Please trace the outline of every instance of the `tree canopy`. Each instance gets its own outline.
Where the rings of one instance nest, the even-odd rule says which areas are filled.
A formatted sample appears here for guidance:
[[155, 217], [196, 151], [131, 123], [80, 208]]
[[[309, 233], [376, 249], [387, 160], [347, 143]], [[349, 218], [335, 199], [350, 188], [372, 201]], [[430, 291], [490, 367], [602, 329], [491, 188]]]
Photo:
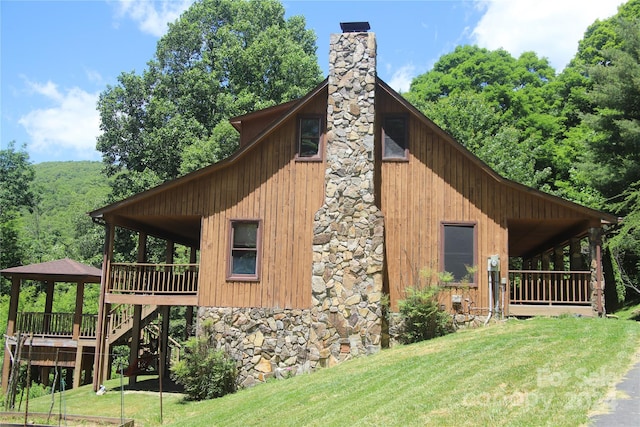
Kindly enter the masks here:
[[115, 197], [122, 197], [222, 159], [230, 154], [237, 146], [238, 136], [230, 132], [230, 127], [222, 124], [230, 117], [291, 100], [303, 95], [322, 79], [317, 61], [314, 31], [305, 29], [305, 19], [298, 15], [285, 20], [283, 6], [275, 0], [200, 0], [195, 3], [175, 22], [169, 25], [168, 33], [159, 40], [155, 55], [141, 75], [126, 71], [119, 76], [117, 85], [107, 87], [98, 100], [102, 133], [97, 142], [109, 175], [124, 173], [129, 176], [115, 180]]
[[34, 170], [29, 161], [29, 157], [24, 146], [16, 151], [14, 140], [9, 144], [7, 149], [0, 150], [0, 200], [0, 269], [20, 265], [24, 256], [22, 247], [19, 241], [19, 220], [21, 208], [32, 210], [36, 201], [31, 185], [34, 179]]
[[555, 78], [555, 72], [546, 59], [540, 59], [534, 52], [526, 52], [516, 59], [502, 49], [492, 51], [474, 46], [459, 46], [452, 52], [441, 57], [430, 71], [415, 78], [406, 97], [429, 117], [492, 167], [505, 176], [528, 185], [541, 186], [547, 182], [550, 171], [556, 169], [551, 141], [561, 128], [561, 121], [554, 113], [556, 96], [551, 85]]

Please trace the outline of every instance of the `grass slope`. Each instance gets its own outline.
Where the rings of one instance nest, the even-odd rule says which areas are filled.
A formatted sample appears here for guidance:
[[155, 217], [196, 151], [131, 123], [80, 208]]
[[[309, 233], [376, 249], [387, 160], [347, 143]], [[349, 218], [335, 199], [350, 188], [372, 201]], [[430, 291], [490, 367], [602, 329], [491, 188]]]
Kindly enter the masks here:
[[[200, 402], [186, 402], [180, 395], [164, 393], [164, 425], [187, 426], [311, 426], [372, 425], [405, 426], [414, 425], [473, 426], [482, 425], [505, 426], [574, 426], [587, 423], [589, 413], [598, 409], [608, 392], [637, 359], [640, 346], [640, 324], [629, 321], [575, 318], [541, 319], [522, 321], [514, 320], [484, 328], [461, 332], [427, 342], [390, 349], [373, 356], [357, 358], [333, 368], [280, 381], [274, 381], [215, 400]], [[66, 392], [63, 401], [67, 413], [118, 416], [120, 412], [119, 380], [110, 380], [107, 395], [97, 396], [87, 387]], [[135, 418], [136, 426], [160, 425], [158, 393], [124, 391], [125, 417]], [[32, 400], [29, 410], [47, 412], [51, 404], [50, 396]], [[53, 408], [61, 406], [57, 396]]]

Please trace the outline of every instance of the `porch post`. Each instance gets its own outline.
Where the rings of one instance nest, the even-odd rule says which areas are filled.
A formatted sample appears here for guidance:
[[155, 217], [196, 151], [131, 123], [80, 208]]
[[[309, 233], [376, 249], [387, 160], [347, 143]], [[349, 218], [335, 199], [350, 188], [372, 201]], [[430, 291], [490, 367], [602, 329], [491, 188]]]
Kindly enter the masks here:
[[114, 224], [105, 223], [105, 240], [102, 271], [99, 300], [99, 310], [96, 331], [96, 342], [94, 359], [93, 380], [93, 390], [97, 391], [101, 383], [105, 377], [104, 354], [109, 352], [109, 347], [106, 336], [107, 328], [106, 326], [109, 308], [110, 304], [105, 304], [105, 295], [109, 285], [110, 265], [113, 254], [113, 245], [115, 230]]
[[564, 271], [564, 247], [560, 246], [555, 248], [554, 249], [554, 271]]
[[543, 273], [550, 270], [551, 255], [548, 251], [541, 254], [541, 269], [543, 272], [541, 276], [542, 280], [542, 285], [541, 294], [537, 295], [536, 298], [542, 301], [548, 301], [551, 305], [551, 291], [550, 278], [548, 273]]
[[74, 317], [73, 333], [72, 338], [77, 341], [80, 337], [83, 313], [83, 307], [84, 291], [85, 283], [83, 279], [77, 283], [76, 294]]
[[52, 307], [54, 291], [55, 287], [55, 281], [45, 281], [45, 295], [46, 295], [44, 312], [45, 314], [44, 319], [43, 332], [48, 334], [51, 320]]
[[[194, 307], [192, 306], [186, 306], [186, 320], [185, 335], [185, 339], [187, 339], [192, 335]], [[195, 264], [197, 260], [197, 255], [195, 247], [190, 247], [190, 264]]]
[[604, 285], [602, 266], [602, 231], [601, 227], [593, 227], [589, 229], [589, 238], [590, 258], [591, 284], [590, 288], [591, 296], [592, 309], [600, 316], [605, 315], [604, 298], [603, 299]]
[[[8, 337], [14, 336], [20, 290], [21, 279], [17, 277], [12, 277], [11, 291], [11, 295], [8, 316], [6, 335]], [[5, 346], [4, 359], [2, 374], [2, 389], [5, 393], [7, 390], [10, 372], [11, 360], [10, 351], [8, 351], [7, 346]]]
[[531, 260], [531, 269], [534, 270], [540, 270], [540, 266], [541, 256], [539, 255], [535, 255]]
[[[168, 372], [167, 368], [168, 364], [168, 341], [170, 314], [170, 306], [169, 305], [161, 307], [162, 316], [160, 344], [162, 360], [158, 360], [162, 367], [161, 372], [163, 372], [166, 378], [168, 376]], [[166, 246], [165, 260], [167, 264], [172, 264], [174, 256], [174, 242], [167, 239]]]
[[584, 269], [584, 265], [582, 257], [581, 250], [580, 239], [576, 238], [571, 238], [569, 243], [570, 251], [570, 271], [580, 271]]
[[541, 255], [541, 270], [544, 271], [549, 271], [550, 269], [550, 262], [551, 258], [549, 252], [543, 252]]
[[[139, 348], [141, 329], [141, 318], [142, 306], [137, 303], [134, 307], [133, 317], [132, 334], [129, 359], [129, 366], [137, 362], [136, 361], [139, 356]], [[137, 260], [138, 263], [142, 263], [146, 262], [147, 233], [140, 232], [138, 237]], [[137, 383], [137, 376], [135, 368], [134, 370], [134, 374], [129, 377], [129, 384], [133, 385]]]

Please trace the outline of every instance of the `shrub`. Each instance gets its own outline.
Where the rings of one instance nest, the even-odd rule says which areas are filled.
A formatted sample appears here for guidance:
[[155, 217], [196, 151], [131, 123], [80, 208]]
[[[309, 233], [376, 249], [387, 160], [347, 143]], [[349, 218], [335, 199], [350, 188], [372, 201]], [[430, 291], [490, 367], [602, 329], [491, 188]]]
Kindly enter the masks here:
[[401, 342], [409, 343], [413, 343], [445, 335], [453, 331], [452, 319], [449, 313], [441, 309], [438, 300], [438, 295], [440, 288], [436, 286], [415, 286], [406, 289], [406, 299], [399, 301], [399, 310], [403, 325], [400, 335]]
[[171, 369], [171, 378], [177, 383], [182, 385], [189, 398], [193, 400], [202, 400], [220, 397], [235, 391], [237, 373], [235, 361], [229, 358], [224, 351], [215, 349], [210, 340], [206, 337], [190, 338], [184, 346], [184, 356]]

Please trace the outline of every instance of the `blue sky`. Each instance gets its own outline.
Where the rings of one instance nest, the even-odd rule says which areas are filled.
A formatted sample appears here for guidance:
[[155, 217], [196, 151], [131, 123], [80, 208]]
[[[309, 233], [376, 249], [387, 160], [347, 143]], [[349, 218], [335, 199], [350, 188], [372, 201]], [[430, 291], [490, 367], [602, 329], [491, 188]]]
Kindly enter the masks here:
[[[104, 0], [29, 1], [0, 0], [0, 147], [5, 149], [10, 141], [26, 145], [31, 162], [71, 160], [100, 160], [100, 154], [95, 149], [95, 140], [99, 132], [99, 117], [94, 106], [99, 95], [108, 85], [114, 85], [120, 72], [142, 72], [154, 54], [157, 41], [166, 31], [167, 23], [175, 20], [192, 0]], [[504, 48], [516, 56], [528, 49], [548, 58], [557, 71], [561, 71], [575, 53], [586, 28], [597, 19], [603, 19], [615, 14], [622, 0], [484, 0], [342, 1], [282, 0], [287, 16], [304, 15], [308, 26], [316, 32], [319, 64], [327, 73], [329, 34], [340, 31], [339, 22], [369, 21], [378, 41], [378, 75], [397, 90], [406, 91], [412, 78], [429, 70], [437, 59], [462, 44], [474, 44], [491, 49]]]

